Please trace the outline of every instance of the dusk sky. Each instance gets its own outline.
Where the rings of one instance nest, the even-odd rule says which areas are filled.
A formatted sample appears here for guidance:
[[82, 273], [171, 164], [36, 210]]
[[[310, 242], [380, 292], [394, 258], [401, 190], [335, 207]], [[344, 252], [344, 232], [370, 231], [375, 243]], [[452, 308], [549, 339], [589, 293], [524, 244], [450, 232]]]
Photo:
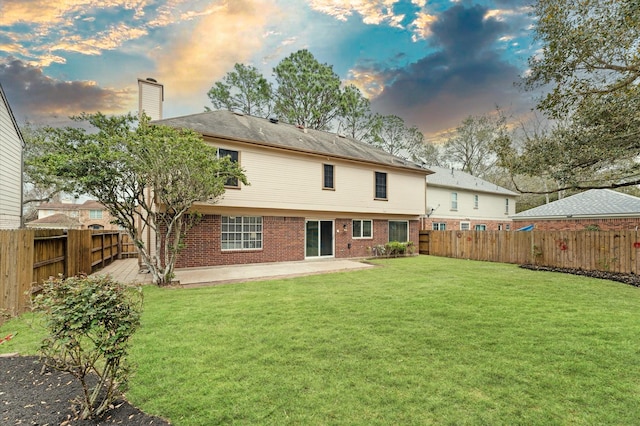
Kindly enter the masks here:
[[528, 114], [536, 98], [514, 84], [527, 69], [527, 59], [537, 51], [532, 39], [529, 0], [77, 0], [0, 0], [0, 80], [19, 123], [29, 120], [37, 124], [63, 123], [67, 116], [84, 112], [124, 113], [137, 111], [137, 78], [153, 77], [165, 86], [164, 117], [202, 112], [210, 103], [206, 92], [239, 62], [255, 66], [271, 81], [274, 65], [295, 51], [307, 48], [319, 62], [329, 64], [345, 83], [354, 83], [371, 101], [374, 112], [400, 115], [410, 127], [416, 125], [432, 141], [460, 123], [466, 116], [490, 113], [498, 105], [513, 115]]

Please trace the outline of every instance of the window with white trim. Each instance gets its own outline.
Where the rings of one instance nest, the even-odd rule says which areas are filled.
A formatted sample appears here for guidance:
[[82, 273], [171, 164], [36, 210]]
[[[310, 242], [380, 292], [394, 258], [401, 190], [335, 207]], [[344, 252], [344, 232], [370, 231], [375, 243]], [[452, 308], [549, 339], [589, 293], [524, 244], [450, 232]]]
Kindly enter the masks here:
[[460, 222], [460, 230], [470, 230], [470, 222]]
[[457, 210], [458, 208], [458, 195], [456, 192], [452, 192], [451, 195], [451, 210]]
[[[218, 158], [229, 157], [233, 163], [239, 163], [239, 153], [238, 151], [220, 148], [218, 150]], [[228, 187], [239, 188], [239, 180], [233, 176], [232, 178], [228, 178], [224, 185]]]
[[474, 196], [474, 209], [478, 209], [479, 207], [479, 197], [476, 193]]
[[90, 210], [89, 213], [89, 218], [92, 219], [102, 219], [103, 217], [102, 210]]
[[221, 246], [222, 250], [239, 250], [262, 249], [263, 229], [262, 217], [223, 216], [221, 217]]
[[407, 242], [409, 234], [409, 226], [408, 221], [393, 221], [389, 220], [389, 242], [395, 241], [400, 242]]
[[474, 227], [475, 230], [478, 231], [485, 231], [486, 229], [486, 225], [482, 224], [476, 224]]
[[443, 231], [446, 230], [446, 223], [434, 223], [436, 222], [432, 223], [432, 230], [439, 230]]
[[509, 200], [507, 197], [505, 200], [505, 214], [509, 214]]
[[363, 238], [372, 238], [373, 230], [372, 224], [372, 220], [359, 220], [357, 219], [352, 221], [352, 236], [354, 239]]

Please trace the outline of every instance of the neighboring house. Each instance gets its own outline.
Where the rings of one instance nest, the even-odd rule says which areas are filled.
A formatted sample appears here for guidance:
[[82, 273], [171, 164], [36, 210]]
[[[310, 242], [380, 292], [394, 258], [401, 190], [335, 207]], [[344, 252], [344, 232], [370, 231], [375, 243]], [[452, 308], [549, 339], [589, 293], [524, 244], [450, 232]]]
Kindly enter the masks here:
[[606, 189], [593, 189], [524, 211], [512, 216], [516, 229], [524, 228], [533, 225], [533, 230], [583, 230], [587, 229], [608, 231], [609, 230], [637, 230], [640, 225], [640, 198], [615, 191]]
[[433, 166], [427, 166], [433, 173], [427, 177], [427, 214], [422, 220], [422, 229], [429, 230], [511, 230], [512, 226], [510, 215], [515, 214], [515, 205], [518, 194], [464, 172], [457, 170]]
[[119, 229], [117, 225], [110, 223], [113, 218], [102, 204], [94, 200], [88, 200], [81, 204], [69, 202], [53, 203], [44, 203], [38, 206], [38, 219], [27, 223], [26, 226], [30, 228], [83, 229], [96, 229], [115, 230]]
[[23, 150], [24, 142], [18, 126], [1, 85], [0, 86], [0, 229], [16, 229], [22, 227], [22, 174]]
[[395, 157], [367, 144], [331, 133], [302, 128], [272, 120], [223, 111], [214, 111], [157, 121], [156, 123], [181, 128], [189, 128], [202, 134], [206, 142], [216, 147], [220, 156], [229, 156], [244, 169], [250, 185], [229, 181], [223, 198], [216, 204], [197, 204], [197, 210], [203, 214], [201, 222], [190, 230], [186, 238], [186, 247], [179, 257], [177, 267], [289, 261], [330, 257], [343, 258], [368, 256], [374, 246], [393, 241], [418, 241], [421, 216], [425, 215], [425, 176], [432, 173], [411, 162]]

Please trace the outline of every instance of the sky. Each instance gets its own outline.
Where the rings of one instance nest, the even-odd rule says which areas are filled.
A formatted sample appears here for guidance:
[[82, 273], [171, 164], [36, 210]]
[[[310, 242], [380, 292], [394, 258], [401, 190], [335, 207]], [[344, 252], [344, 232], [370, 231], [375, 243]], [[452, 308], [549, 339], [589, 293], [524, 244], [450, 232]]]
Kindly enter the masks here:
[[532, 33], [534, 22], [528, 0], [38, 0], [0, 0], [0, 81], [18, 122], [61, 125], [68, 123], [68, 117], [82, 112], [116, 114], [138, 111], [137, 79], [151, 77], [164, 85], [164, 118], [203, 112], [211, 104], [206, 92], [238, 63], [254, 66], [273, 82], [273, 68], [283, 59], [301, 49], [308, 49], [320, 63], [331, 65], [344, 84], [354, 84], [370, 99], [373, 112], [400, 115], [408, 126], [417, 126], [430, 141], [442, 140], [467, 117], [493, 113], [498, 106], [516, 117], [528, 114], [535, 105], [536, 95], [522, 90], [517, 83], [526, 72], [528, 58], [537, 52]]

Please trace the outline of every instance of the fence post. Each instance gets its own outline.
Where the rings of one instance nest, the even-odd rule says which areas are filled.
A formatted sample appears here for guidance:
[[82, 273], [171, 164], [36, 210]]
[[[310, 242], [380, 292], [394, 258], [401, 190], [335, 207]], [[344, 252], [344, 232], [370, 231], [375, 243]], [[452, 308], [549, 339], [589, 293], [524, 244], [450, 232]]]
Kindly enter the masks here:
[[74, 276], [80, 273], [89, 274], [91, 273], [92, 252], [91, 230], [68, 230], [67, 236], [66, 259], [66, 276]]

